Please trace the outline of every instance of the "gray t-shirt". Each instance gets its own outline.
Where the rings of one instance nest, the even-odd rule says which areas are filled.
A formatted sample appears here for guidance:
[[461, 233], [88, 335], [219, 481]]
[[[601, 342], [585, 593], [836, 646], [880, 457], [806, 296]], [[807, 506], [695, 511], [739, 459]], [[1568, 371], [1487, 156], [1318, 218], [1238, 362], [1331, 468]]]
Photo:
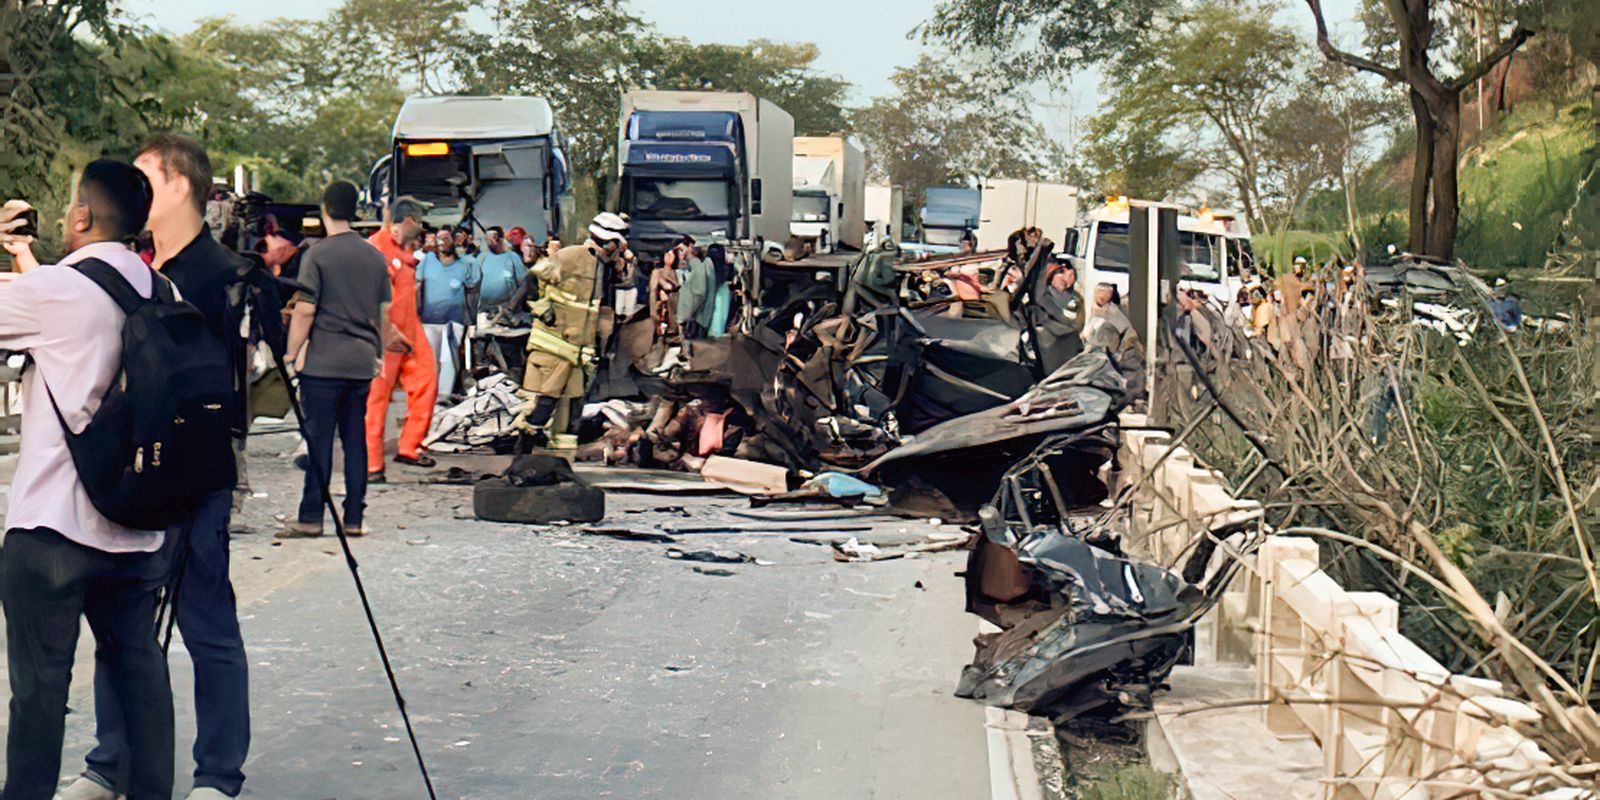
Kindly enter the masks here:
[[383, 255], [356, 232], [345, 232], [330, 237], [312, 246], [303, 256], [298, 280], [307, 290], [300, 295], [303, 300], [317, 306], [302, 374], [314, 377], [355, 380], [370, 380], [378, 374], [382, 358], [381, 327], [381, 305], [392, 301], [390, 281]]

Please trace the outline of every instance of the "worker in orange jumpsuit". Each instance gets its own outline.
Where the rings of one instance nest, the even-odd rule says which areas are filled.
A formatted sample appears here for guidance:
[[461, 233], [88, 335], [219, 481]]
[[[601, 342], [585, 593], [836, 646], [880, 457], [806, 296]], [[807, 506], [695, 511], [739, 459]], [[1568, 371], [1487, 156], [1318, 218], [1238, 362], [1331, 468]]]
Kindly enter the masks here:
[[399, 438], [396, 462], [419, 467], [432, 467], [437, 463], [420, 448], [430, 427], [438, 389], [437, 363], [424, 331], [417, 309], [416, 259], [411, 248], [420, 239], [422, 209], [413, 201], [403, 198], [392, 204], [389, 222], [367, 240], [385, 256], [391, 283], [390, 323], [396, 330], [393, 338], [400, 344], [385, 352], [381, 371], [372, 383], [366, 414], [366, 425], [369, 483], [384, 483], [384, 443], [387, 412], [397, 382], [406, 394], [406, 416]]

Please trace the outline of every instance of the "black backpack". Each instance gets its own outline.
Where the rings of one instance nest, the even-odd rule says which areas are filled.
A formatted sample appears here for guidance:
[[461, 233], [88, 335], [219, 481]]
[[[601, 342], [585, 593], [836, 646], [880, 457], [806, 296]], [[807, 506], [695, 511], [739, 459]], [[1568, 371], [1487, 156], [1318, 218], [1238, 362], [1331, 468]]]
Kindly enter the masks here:
[[210, 328], [198, 308], [177, 298], [168, 279], [153, 273], [152, 298], [142, 298], [114, 268], [102, 261], [88, 258], [71, 266], [106, 292], [125, 314], [119, 372], [85, 430], [74, 435], [56, 407], [77, 472], [93, 505], [107, 520], [137, 530], [161, 530], [189, 519], [202, 497], [235, 486], [236, 474], [232, 447], [233, 375], [227, 346]]

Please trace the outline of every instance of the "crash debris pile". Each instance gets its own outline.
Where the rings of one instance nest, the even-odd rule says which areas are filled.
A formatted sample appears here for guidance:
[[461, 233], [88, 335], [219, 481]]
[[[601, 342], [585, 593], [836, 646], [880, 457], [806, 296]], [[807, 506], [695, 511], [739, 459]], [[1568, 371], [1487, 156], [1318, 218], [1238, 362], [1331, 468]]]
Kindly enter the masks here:
[[[1114, 718], [1149, 709], [1151, 696], [1184, 654], [1191, 625], [1213, 602], [1234, 566], [1228, 557], [1212, 563], [1216, 550], [1209, 541], [1194, 550], [1180, 573], [1125, 553], [1115, 513], [1101, 503], [1109, 494], [1100, 478], [1117, 448], [1116, 413], [1128, 403], [1123, 384], [1100, 349], [1079, 356], [1021, 399], [988, 416], [1001, 435], [984, 428], [972, 436], [1033, 445], [1000, 476], [989, 503], [979, 512], [981, 530], [966, 570], [968, 609], [1002, 630], [978, 637], [975, 661], [962, 672], [958, 695], [1063, 721], [1093, 712]], [[925, 440], [903, 449], [910, 457], [940, 448], [938, 443]]]

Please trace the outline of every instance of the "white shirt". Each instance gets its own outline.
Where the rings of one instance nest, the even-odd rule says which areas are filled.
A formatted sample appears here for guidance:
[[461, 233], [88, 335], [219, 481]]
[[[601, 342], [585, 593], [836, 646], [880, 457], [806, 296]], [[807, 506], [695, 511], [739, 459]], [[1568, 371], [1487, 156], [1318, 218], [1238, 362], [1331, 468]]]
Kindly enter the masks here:
[[151, 296], [153, 272], [137, 255], [118, 243], [96, 243], [77, 249], [56, 266], [44, 266], [17, 277], [0, 299], [0, 350], [28, 354], [34, 362], [23, 372], [21, 442], [18, 461], [9, 494], [5, 529], [48, 528], [77, 543], [103, 552], [155, 552], [162, 544], [163, 532], [137, 531], [110, 522], [94, 508], [80, 480], [45, 385], [49, 385], [61, 414], [75, 433], [84, 430], [120, 368], [123, 313], [107, 293], [68, 265], [94, 257], [114, 267], [141, 296]]

